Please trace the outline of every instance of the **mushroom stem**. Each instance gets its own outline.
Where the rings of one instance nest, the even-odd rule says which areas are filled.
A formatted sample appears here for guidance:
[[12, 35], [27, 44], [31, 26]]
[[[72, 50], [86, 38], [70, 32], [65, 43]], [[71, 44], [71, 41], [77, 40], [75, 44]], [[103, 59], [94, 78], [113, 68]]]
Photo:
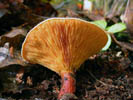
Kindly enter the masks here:
[[62, 84], [59, 95], [58, 94], [58, 99], [60, 100], [63, 95], [69, 93], [69, 94], [73, 94], [75, 91], [75, 87], [76, 81], [74, 75], [74, 73], [72, 72], [64, 72], [62, 73], [61, 74]]

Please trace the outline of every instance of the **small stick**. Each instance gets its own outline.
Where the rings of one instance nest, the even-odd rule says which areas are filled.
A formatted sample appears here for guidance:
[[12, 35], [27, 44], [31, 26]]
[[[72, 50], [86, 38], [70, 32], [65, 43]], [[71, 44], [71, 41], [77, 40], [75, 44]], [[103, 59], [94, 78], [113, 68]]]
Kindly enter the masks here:
[[115, 43], [119, 45], [119, 46], [128, 50], [133, 51], [133, 44], [122, 42], [118, 41], [112, 33], [111, 36]]
[[111, 87], [116, 88], [116, 86], [107, 84], [99, 80], [89, 71], [88, 71], [91, 76], [97, 81], [102, 84], [102, 85]]

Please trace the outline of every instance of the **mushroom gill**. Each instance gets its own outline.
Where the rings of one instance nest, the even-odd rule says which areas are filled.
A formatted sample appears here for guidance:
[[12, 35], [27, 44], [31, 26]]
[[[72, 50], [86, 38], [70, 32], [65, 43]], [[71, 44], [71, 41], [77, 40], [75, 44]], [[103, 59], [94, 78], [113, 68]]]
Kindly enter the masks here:
[[69, 93], [74, 93], [75, 91], [75, 85], [74, 72], [79, 68], [81, 64], [91, 56], [99, 52], [104, 45], [105, 45], [107, 41], [107, 37], [106, 32], [97, 26], [89, 22], [76, 18], [51, 18], [49, 19], [44, 21], [40, 23], [31, 30], [26, 37], [22, 47], [22, 51], [21, 53], [23, 58], [31, 63], [36, 63], [44, 66], [57, 73], [61, 76], [62, 80], [62, 87], [60, 91], [58, 99], [59, 98], [61, 98], [64, 94]]

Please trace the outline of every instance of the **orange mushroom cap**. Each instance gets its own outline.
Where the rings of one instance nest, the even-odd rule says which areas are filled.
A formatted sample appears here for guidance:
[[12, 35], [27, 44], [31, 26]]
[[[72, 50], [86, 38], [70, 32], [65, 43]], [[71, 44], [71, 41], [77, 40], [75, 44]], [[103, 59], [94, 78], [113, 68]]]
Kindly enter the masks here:
[[31, 63], [35, 63], [40, 64], [58, 73], [59, 74], [61, 74], [61, 72], [73, 71], [78, 69], [82, 63], [86, 60], [91, 56], [97, 53], [101, 50], [102, 47], [104, 47], [108, 39], [105, 31], [99, 27], [89, 22], [76, 18], [50, 18], [40, 23], [31, 30], [28, 34], [23, 44], [21, 53], [23, 58]]

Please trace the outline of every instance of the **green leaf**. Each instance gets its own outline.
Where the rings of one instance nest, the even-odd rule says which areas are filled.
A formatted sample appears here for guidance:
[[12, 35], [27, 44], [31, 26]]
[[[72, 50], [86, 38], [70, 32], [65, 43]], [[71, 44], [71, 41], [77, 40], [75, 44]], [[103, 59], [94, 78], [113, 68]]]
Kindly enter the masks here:
[[117, 23], [107, 28], [107, 31], [111, 33], [114, 33], [121, 32], [126, 29], [126, 25], [123, 23]]
[[105, 30], [108, 31], [111, 26], [107, 26]]
[[87, 0], [93, 2], [96, 0]]
[[128, 34], [124, 33], [120, 33], [122, 32], [118, 33], [117, 37], [119, 38], [122, 37], [128, 37]]
[[47, 0], [41, 0], [43, 3], [47, 3], [49, 1]]
[[105, 29], [107, 25], [107, 22], [104, 20], [95, 20], [97, 21], [93, 21], [92, 23], [98, 25], [100, 28]]
[[102, 51], [106, 51], [110, 46], [112, 41], [111, 38], [112, 37], [108, 34], [107, 33], [108, 40], [106, 44], [102, 49]]

